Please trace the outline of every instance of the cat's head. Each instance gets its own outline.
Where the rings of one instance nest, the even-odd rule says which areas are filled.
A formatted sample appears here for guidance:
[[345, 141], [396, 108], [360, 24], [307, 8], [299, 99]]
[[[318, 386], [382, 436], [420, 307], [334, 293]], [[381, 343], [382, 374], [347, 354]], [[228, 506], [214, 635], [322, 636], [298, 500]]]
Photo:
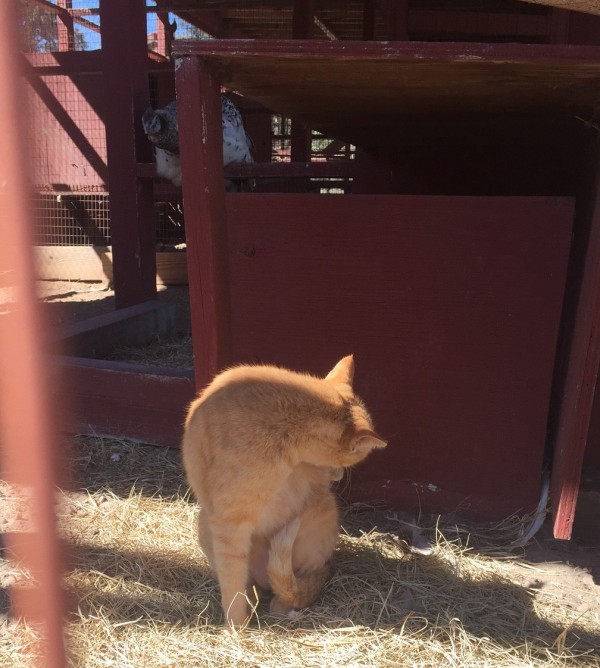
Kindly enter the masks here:
[[336, 443], [336, 464], [340, 467], [347, 467], [359, 463], [369, 455], [372, 450], [385, 448], [388, 442], [378, 435], [374, 430], [371, 418], [363, 402], [354, 393], [352, 386], [354, 375], [354, 357], [350, 355], [340, 360], [326, 376], [325, 381], [334, 386], [344, 400], [345, 426]]

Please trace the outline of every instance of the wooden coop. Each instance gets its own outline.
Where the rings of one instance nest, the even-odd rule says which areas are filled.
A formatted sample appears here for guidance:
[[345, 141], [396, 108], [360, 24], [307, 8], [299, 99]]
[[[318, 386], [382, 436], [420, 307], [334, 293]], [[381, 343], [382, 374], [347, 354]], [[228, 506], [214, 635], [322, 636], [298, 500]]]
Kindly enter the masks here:
[[[76, 399], [69, 428], [173, 446], [178, 444], [185, 405], [219, 368], [237, 362], [270, 362], [321, 374], [343, 355], [356, 354], [356, 386], [391, 445], [353, 472], [350, 496], [358, 501], [379, 499], [409, 512], [454, 512], [486, 521], [537, 508], [545, 469], [550, 471], [556, 537], [570, 537], [583, 462], [600, 469], [600, 399], [594, 407], [596, 373], [600, 360], [600, 210], [597, 203], [600, 82], [600, 2], [589, 0], [576, 12], [551, 3], [498, 0], [489, 3], [365, 0], [225, 1], [159, 0], [151, 10], [142, 0], [98, 1], [102, 49], [73, 52], [73, 22], [89, 21], [84, 13], [56, 3], [61, 52], [27, 55], [24, 66], [33, 108], [36, 181], [55, 205], [86, 208], [86, 197], [104, 197], [111, 245], [96, 217], [87, 215], [87, 251], [114, 282], [117, 311], [64, 329], [60, 337], [70, 356], [62, 358], [66, 381]], [[99, 359], [115, 343], [170, 335], [174, 312], [156, 300], [156, 281], [165, 260], [156, 251], [156, 206], [177, 206], [179, 191], [156, 180], [151, 152], [139, 120], [149, 101], [158, 106], [171, 100], [176, 88], [179, 113], [187, 269], [195, 370], [152, 369]], [[226, 177], [257, 181], [252, 192], [224, 193], [219, 96], [222, 88], [235, 97], [254, 145], [254, 164], [226, 167]], [[187, 21], [202, 39], [172, 41], [174, 27], [168, 11]], [[43, 250], [59, 265], [74, 249], [59, 243]], [[149, 52], [146, 12], [158, 12], [159, 26]], [[73, 96], [81, 103], [76, 114], [65, 111]], [[61, 151], [48, 152], [51, 136]]]

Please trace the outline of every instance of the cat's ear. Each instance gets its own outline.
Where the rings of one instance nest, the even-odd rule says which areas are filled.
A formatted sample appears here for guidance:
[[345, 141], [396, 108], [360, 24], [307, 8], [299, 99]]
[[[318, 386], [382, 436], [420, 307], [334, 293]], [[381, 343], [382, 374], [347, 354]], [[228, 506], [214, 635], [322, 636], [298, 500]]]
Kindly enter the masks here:
[[350, 442], [350, 451], [359, 454], [361, 454], [366, 457], [373, 449], [382, 449], [386, 447], [388, 443], [377, 434], [369, 429], [360, 429], [355, 433]]
[[341, 359], [328, 374], [325, 379], [337, 383], [343, 383], [351, 386], [353, 381], [354, 373], [354, 360], [352, 354]]

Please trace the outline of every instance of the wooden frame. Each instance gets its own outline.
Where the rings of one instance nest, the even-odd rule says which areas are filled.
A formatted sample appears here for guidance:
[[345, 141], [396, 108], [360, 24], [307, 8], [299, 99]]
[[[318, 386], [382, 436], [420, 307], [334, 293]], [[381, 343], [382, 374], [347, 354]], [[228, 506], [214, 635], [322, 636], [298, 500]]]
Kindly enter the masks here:
[[[306, 88], [279, 90], [268, 86], [276, 69], [272, 69], [264, 80], [267, 87], [261, 88], [261, 68], [269, 62], [282, 73], [294, 64], [297, 77], [303, 62], [314, 71], [317, 63], [336, 62], [341, 68], [346, 64], [356, 74], [362, 63], [414, 62], [435, 68], [441, 63], [459, 74], [489, 64], [492, 73], [497, 63], [520, 65], [532, 64], [538, 73], [545, 71], [554, 78], [557, 72], [564, 74], [564, 93], [560, 93], [560, 84], [554, 88], [555, 99], [563, 98], [581, 104], [597, 104], [598, 96], [587, 86], [589, 81], [600, 81], [600, 50], [595, 47], [571, 47], [536, 45], [421, 44], [407, 43], [340, 43], [307, 41], [272, 41], [244, 42], [230, 40], [201, 43], [175, 42], [174, 52], [178, 58], [177, 88], [183, 100], [188, 95], [195, 98], [211, 87], [200, 85], [199, 80], [214, 80], [217, 70], [224, 76], [224, 81], [268, 107], [280, 110], [293, 117], [297, 106], [301, 120], [320, 129], [330, 127], [336, 111], [316, 105], [313, 111], [300, 112]], [[582, 288], [574, 322], [565, 325], [573, 328], [573, 343], [567, 361], [568, 370], [557, 440], [553, 489], [555, 500], [555, 537], [569, 538], [576, 497], [576, 488], [591, 409], [595, 376], [600, 360], [600, 346], [594, 332], [600, 313], [600, 283], [597, 279], [597, 259], [592, 251], [585, 263]], [[217, 307], [212, 303], [210, 312], [203, 312], [201, 333], [210, 335], [212, 341], [229, 338], [224, 311], [229, 307], [226, 295]], [[535, 109], [541, 112], [549, 101], [543, 97], [541, 88], [535, 91], [536, 79], [531, 76], [533, 94], [528, 97], [512, 95], [513, 111]], [[183, 175], [209, 171], [216, 154], [204, 151], [196, 162], [192, 141], [188, 145]], [[222, 276], [224, 261], [223, 244], [204, 244], [210, 255], [207, 259]], [[220, 356], [214, 344], [214, 350], [197, 377], [207, 379]], [[199, 278], [196, 284], [190, 283], [191, 290], [203, 292], [202, 302], [210, 303], [210, 287]], [[204, 219], [204, 225], [213, 229], [222, 224], [222, 206], [217, 195], [219, 215]], [[600, 218], [595, 204], [591, 219], [590, 243], [596, 239]], [[182, 119], [183, 132], [192, 131], [193, 117], [190, 106]], [[207, 135], [218, 134], [217, 121], [205, 116]], [[194, 206], [201, 205], [198, 187], [192, 191]], [[580, 75], [582, 82], [573, 96], [573, 85]], [[566, 477], [558, 472], [568, 460]], [[226, 283], [217, 281], [220, 290], [226, 293]], [[511, 95], [509, 87], [505, 86], [500, 93]], [[357, 107], [345, 110], [350, 114], [356, 113]], [[343, 138], [351, 139], [351, 127]], [[236, 70], [236, 64], [243, 62], [243, 69]], [[189, 193], [184, 179], [184, 197]], [[213, 96], [217, 86], [212, 83]], [[197, 317], [192, 316], [198, 329]]]

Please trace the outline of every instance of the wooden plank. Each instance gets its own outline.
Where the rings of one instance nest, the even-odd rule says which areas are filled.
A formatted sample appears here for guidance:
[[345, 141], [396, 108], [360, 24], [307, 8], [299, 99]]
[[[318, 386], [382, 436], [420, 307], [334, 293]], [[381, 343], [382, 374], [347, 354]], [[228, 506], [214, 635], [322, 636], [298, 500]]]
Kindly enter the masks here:
[[599, 47], [564, 45], [436, 42], [432, 43], [348, 41], [341, 42], [321, 40], [241, 40], [231, 39], [227, 40], [176, 40], [173, 44], [173, 56], [195, 55], [214, 58], [224, 57], [238, 60], [256, 57], [290, 60], [337, 58], [343, 56], [350, 61], [366, 59], [373, 60], [412, 60], [460, 62], [478, 61], [491, 62], [543, 62], [547, 61], [581, 63], [597, 61]]
[[65, 357], [59, 359], [67, 394], [72, 404], [67, 429], [73, 433], [94, 434], [119, 438], [128, 438], [155, 445], [178, 447], [186, 410], [195, 395], [195, 387], [192, 370], [164, 369], [124, 363]]
[[388, 0], [386, 8], [388, 24], [388, 39], [393, 40], [409, 40], [409, 25], [408, 4], [408, 0]]
[[[514, 122], [524, 118], [538, 118], [543, 124], [549, 119], [569, 120], [600, 105], [600, 47], [560, 45], [393, 42], [335, 42], [314, 40], [207, 40], [201, 43], [174, 42], [175, 55], [196, 54], [221, 72], [223, 84], [268, 108], [285, 115], [325, 134], [383, 154], [402, 156], [407, 144], [414, 143], [414, 129], [420, 137], [439, 134], [444, 144], [452, 143], [459, 147], [470, 141], [468, 133], [455, 135], [456, 120], [468, 118], [508, 131]], [[488, 133], [487, 145], [493, 142], [494, 133]]]
[[[109, 246], [38, 246], [34, 247], [36, 262], [36, 277], [41, 280], [106, 281], [111, 282], [113, 277], [112, 262], [112, 252]], [[169, 286], [182, 285], [188, 285], [187, 268], [187, 257], [185, 252], [160, 251], [156, 255], [156, 284]]]
[[[581, 271], [581, 279], [566, 365], [566, 374], [562, 390], [553, 460], [551, 487], [555, 538], [568, 540], [572, 532], [582, 467], [591, 420], [598, 369], [600, 362], [600, 163], [597, 162], [594, 186], [586, 214], [590, 221], [588, 241]], [[600, 154], [596, 151], [597, 160]]]
[[311, 39], [313, 36], [313, 32], [315, 12], [315, 0], [293, 0], [292, 39]]
[[0, 6], [0, 116], [12, 131], [0, 134], [0, 181], [2, 188], [0, 214], [3, 242], [0, 246], [0, 272], [8, 271], [18, 298], [18, 307], [3, 315], [0, 321], [0, 448], [2, 478], [27, 490], [34, 527], [29, 550], [18, 554], [19, 564], [33, 573], [37, 583], [35, 601], [18, 598], [12, 602], [14, 615], [27, 618], [37, 612], [42, 623], [33, 641], [35, 656], [42, 657], [47, 668], [65, 668], [67, 663], [63, 623], [67, 610], [62, 578], [64, 560], [56, 525], [56, 486], [59, 482], [59, 452], [55, 418], [57, 410], [51, 399], [51, 389], [41, 333], [48, 331], [36, 303], [33, 255], [31, 250], [33, 238], [33, 219], [28, 191], [27, 148], [23, 138], [27, 136], [25, 106], [18, 68], [19, 39], [17, 2], [3, 1]]
[[85, 321], [64, 326], [58, 330], [56, 338], [69, 354], [85, 357], [102, 357], [108, 355], [119, 345], [138, 346], [173, 337], [176, 330], [176, 304], [151, 301], [86, 319]]
[[363, 0], [362, 32], [362, 40], [375, 40], [375, 29], [377, 5], [375, 0]]
[[[63, 75], [70, 76], [74, 74], [95, 74], [99, 75], [103, 73], [103, 59], [101, 49], [91, 51], [81, 51], [34, 53], [22, 54], [21, 64], [25, 75]], [[172, 72], [172, 63], [157, 61], [148, 54], [147, 63], [147, 71], [158, 72]]]
[[118, 309], [156, 298], [155, 238], [154, 230], [147, 222], [152, 219], [153, 198], [152, 183], [147, 180], [138, 180], [136, 170], [138, 159], [145, 155], [149, 161], [151, 150], [140, 121], [143, 111], [150, 103], [147, 71], [146, 16], [144, 0], [127, 0], [117, 3], [101, 0], [100, 13], [102, 32], [104, 76], [107, 97], [110, 101], [106, 109], [106, 132], [108, 163], [114, 168], [108, 184], [111, 208], [111, 235], [113, 244], [115, 301]]
[[513, 512], [534, 510], [539, 495], [557, 339], [571, 238], [573, 203], [571, 199], [524, 197], [319, 196], [238, 194], [227, 198], [234, 362], [265, 362], [322, 373], [344, 354], [356, 353], [357, 391], [371, 409], [378, 429], [391, 441], [387, 449], [353, 471], [351, 491], [354, 500], [383, 499], [395, 507], [425, 512], [456, 512], [489, 520], [502, 518]]
[[187, 57], [176, 62], [176, 83], [178, 103], [178, 119], [180, 135], [186, 139], [180, 144], [186, 233], [192, 328], [197, 387], [204, 387], [215, 374], [230, 362], [230, 341], [229, 296], [225, 215], [225, 196], [221, 169], [214, 168], [223, 164], [220, 93], [220, 85], [216, 74], [209, 68], [202, 67], [197, 58]]

